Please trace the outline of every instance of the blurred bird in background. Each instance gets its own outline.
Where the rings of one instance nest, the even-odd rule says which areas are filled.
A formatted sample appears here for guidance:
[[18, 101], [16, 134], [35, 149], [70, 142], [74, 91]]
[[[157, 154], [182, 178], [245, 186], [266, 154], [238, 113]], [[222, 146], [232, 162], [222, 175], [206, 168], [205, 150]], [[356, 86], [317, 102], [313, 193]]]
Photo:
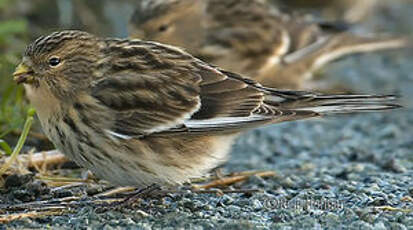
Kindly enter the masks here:
[[272, 0], [271, 2], [280, 7], [290, 8], [294, 8], [295, 10], [315, 13], [320, 15], [320, 16], [329, 20], [341, 20], [345, 21], [349, 23], [356, 23], [360, 22], [367, 17], [373, 12], [380, 6], [380, 0], [314, 0], [310, 1], [302, 0]]
[[182, 47], [203, 60], [237, 73], [252, 77], [265, 86], [281, 88], [328, 90], [330, 86], [323, 83], [314, 81], [313, 74], [332, 61], [349, 54], [404, 47], [408, 44], [407, 38], [378, 35], [357, 34], [345, 23], [328, 23], [301, 15], [284, 13], [265, 0], [208, 0], [204, 1], [188, 0], [148, 0], [139, 2], [129, 24], [130, 37], [157, 41]]

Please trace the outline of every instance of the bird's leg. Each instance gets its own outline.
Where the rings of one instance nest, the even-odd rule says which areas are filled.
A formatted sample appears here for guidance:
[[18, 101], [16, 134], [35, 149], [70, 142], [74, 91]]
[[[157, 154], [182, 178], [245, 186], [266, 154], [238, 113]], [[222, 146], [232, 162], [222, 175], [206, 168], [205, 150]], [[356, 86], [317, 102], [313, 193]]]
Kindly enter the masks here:
[[152, 185], [139, 189], [136, 190], [131, 193], [127, 194], [127, 195], [123, 200], [114, 202], [109, 204], [102, 204], [98, 205], [97, 213], [98, 212], [103, 212], [108, 210], [109, 209], [120, 209], [128, 207], [133, 206], [134, 203], [140, 199], [148, 196], [154, 191], [160, 189], [160, 186], [156, 184], [152, 184]]
[[132, 204], [139, 199], [147, 196], [153, 192], [157, 190], [160, 190], [161, 188], [160, 186], [154, 183], [154, 184], [148, 186], [137, 190], [127, 196], [121, 203], [129, 205]]

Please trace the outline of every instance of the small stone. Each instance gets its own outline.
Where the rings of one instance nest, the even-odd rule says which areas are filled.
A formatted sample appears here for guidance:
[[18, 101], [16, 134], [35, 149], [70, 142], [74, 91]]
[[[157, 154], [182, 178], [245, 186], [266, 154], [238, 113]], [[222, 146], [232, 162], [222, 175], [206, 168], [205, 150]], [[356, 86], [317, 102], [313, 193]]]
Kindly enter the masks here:
[[234, 201], [234, 199], [226, 194], [225, 194], [221, 197], [220, 202], [224, 204], [224, 205], [228, 205], [233, 203]]
[[384, 163], [383, 167], [382, 167], [383, 169], [392, 171], [396, 173], [403, 173], [407, 172], [407, 169], [403, 166], [400, 163], [397, 159], [393, 158], [391, 158], [391, 159]]
[[350, 229], [357, 229], [372, 230], [376, 228], [372, 228], [374, 227], [368, 223], [367, 223], [363, 221], [359, 220], [354, 222], [350, 225]]
[[358, 163], [356, 164], [355, 164], [351, 167], [351, 171], [354, 172], [358, 173], [364, 171], [365, 167], [363, 164]]
[[369, 189], [373, 191], [380, 191], [380, 187], [375, 183], [371, 184], [371, 185]]
[[25, 189], [19, 189], [12, 192], [12, 193], [15, 198], [24, 202], [34, 201], [34, 197], [33, 194], [29, 191]]
[[250, 203], [251, 202], [247, 199], [239, 199], [235, 201], [235, 204], [241, 207], [245, 207], [249, 205]]
[[289, 188], [293, 188], [297, 187], [295, 182], [289, 177], [286, 177], [285, 179], [281, 181], [281, 185], [284, 187]]
[[61, 198], [66, 197], [73, 196], [73, 195], [72, 191], [66, 190], [58, 190], [54, 192], [54, 196], [57, 198]]
[[354, 192], [358, 189], [356, 187], [348, 184], [345, 184], [341, 187], [344, 189], [349, 191], [350, 192]]
[[387, 203], [386, 199], [379, 197], [380, 198], [375, 198], [371, 203], [370, 201], [369, 205], [376, 206], [383, 206], [387, 204]]
[[394, 138], [398, 136], [399, 134], [399, 129], [394, 125], [389, 124], [391, 125], [387, 125], [379, 132], [379, 136], [383, 138]]
[[91, 187], [87, 189], [86, 192], [88, 196], [92, 196], [97, 194], [101, 192], [102, 192], [102, 188], [100, 187]]
[[194, 201], [185, 201], [183, 204], [184, 207], [187, 208], [193, 212], [198, 210], [203, 206], [201, 202], [196, 200], [192, 200]]
[[263, 207], [262, 203], [257, 199], [253, 199], [250, 203], [250, 207], [255, 211], [258, 211], [262, 209]]
[[409, 191], [410, 196], [413, 196], [413, 187], [409, 187], [411, 188], [408, 188], [408, 193]]
[[329, 222], [338, 222], [339, 220], [339, 216], [331, 212], [328, 212], [326, 216], [325, 217], [328, 223]]
[[4, 183], [5, 188], [18, 187], [19, 187], [29, 182], [33, 179], [33, 174], [20, 175], [18, 174], [13, 174], [9, 176], [8, 176], [5, 181], [5, 185]]
[[342, 170], [336, 173], [335, 176], [340, 179], [347, 180], [348, 178], [348, 171], [344, 169], [345, 170]]
[[407, 230], [407, 227], [405, 225], [398, 223], [391, 223], [390, 226], [391, 229], [400, 230]]
[[45, 182], [36, 180], [28, 186], [28, 190], [29, 189], [33, 192], [35, 196], [43, 195], [46, 194], [50, 192], [50, 190]]
[[379, 222], [374, 224], [374, 229], [377, 230], [387, 230], [387, 229], [383, 222]]

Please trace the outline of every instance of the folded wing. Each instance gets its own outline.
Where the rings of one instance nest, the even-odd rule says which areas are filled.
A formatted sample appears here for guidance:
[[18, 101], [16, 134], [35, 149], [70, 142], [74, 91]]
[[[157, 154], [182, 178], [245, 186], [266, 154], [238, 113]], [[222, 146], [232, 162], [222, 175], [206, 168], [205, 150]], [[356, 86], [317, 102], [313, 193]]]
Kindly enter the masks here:
[[302, 119], [326, 114], [389, 109], [399, 106], [393, 102], [394, 97], [388, 96], [360, 95], [323, 95], [301, 91], [278, 90], [264, 87], [249, 79], [244, 78], [234, 73], [224, 71], [209, 65], [176, 48], [157, 43], [134, 40], [108, 40], [106, 50], [112, 54], [114, 58], [106, 60], [107, 73], [92, 86], [92, 95], [112, 113], [113, 122], [107, 129], [118, 137], [141, 135], [167, 135], [183, 133], [197, 134], [208, 133], [233, 133], [265, 124]]

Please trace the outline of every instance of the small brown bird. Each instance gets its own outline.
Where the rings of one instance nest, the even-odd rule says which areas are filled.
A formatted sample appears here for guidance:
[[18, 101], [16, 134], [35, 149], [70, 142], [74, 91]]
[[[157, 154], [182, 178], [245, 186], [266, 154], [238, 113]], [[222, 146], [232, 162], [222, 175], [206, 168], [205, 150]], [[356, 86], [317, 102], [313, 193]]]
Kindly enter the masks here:
[[317, 84], [313, 84], [312, 74], [330, 62], [346, 55], [354, 53], [396, 48], [406, 46], [408, 42], [406, 38], [391, 38], [387, 36], [377, 36], [357, 35], [344, 26], [322, 23], [317, 23], [297, 15], [290, 15], [280, 12], [265, 0], [207, 0], [203, 1], [191, 0], [148, 0], [140, 2], [130, 21], [130, 37], [152, 40], [185, 48], [190, 53], [203, 60], [228, 70], [253, 78], [265, 86], [271, 87], [295, 89], [310, 89], [317, 88]]
[[173, 46], [148, 41], [97, 37], [83, 31], [63, 31], [40, 37], [27, 47], [22, 61], [13, 75], [17, 83], [23, 83], [29, 99], [35, 108], [45, 133], [59, 150], [77, 163], [116, 185], [143, 186], [155, 183], [175, 185], [202, 175], [226, 160], [233, 139], [243, 131], [263, 125], [340, 113], [384, 110], [399, 107], [392, 96], [358, 95], [325, 95], [301, 91], [278, 90], [264, 87], [254, 81], [210, 65]]

